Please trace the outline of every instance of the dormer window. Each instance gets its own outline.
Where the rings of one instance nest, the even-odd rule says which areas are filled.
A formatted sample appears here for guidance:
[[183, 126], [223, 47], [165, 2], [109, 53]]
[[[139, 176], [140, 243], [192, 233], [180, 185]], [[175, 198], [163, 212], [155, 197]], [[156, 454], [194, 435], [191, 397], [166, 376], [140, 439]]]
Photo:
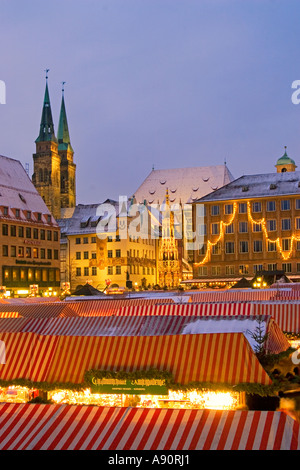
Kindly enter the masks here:
[[3, 207], [3, 212], [4, 216], [7, 216], [8, 214], [8, 207]]

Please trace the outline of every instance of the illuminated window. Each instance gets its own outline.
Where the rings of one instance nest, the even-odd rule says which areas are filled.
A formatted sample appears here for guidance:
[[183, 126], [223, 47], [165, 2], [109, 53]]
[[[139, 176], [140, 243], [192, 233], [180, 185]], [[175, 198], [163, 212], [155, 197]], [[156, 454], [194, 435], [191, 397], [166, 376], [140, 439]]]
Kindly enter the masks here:
[[248, 274], [249, 272], [249, 266], [247, 265], [240, 265], [239, 268], [239, 274]]
[[24, 247], [18, 247], [18, 258], [24, 258]]

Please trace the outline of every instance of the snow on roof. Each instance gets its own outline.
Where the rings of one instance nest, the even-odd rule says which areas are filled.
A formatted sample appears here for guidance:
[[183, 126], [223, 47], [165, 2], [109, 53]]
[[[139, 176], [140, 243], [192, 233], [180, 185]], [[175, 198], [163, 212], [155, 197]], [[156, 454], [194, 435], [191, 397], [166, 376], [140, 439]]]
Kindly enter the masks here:
[[[257, 346], [254, 337], [257, 332], [258, 324], [256, 317], [252, 316], [237, 316], [233, 317], [229, 316], [227, 317], [204, 317], [198, 318], [187, 324], [183, 329], [182, 334], [198, 334], [221, 333], [243, 333], [247, 339], [253, 351]], [[259, 325], [262, 337], [266, 334], [269, 318], [265, 316], [263, 320]]]
[[64, 218], [57, 220], [58, 224], [60, 227], [62, 235], [64, 234], [68, 235], [77, 234], [91, 234], [96, 232], [96, 226], [101, 216], [96, 214], [98, 209], [101, 204], [110, 204], [116, 208], [116, 213], [117, 215], [118, 204], [115, 200], [107, 199], [104, 203], [94, 204], [80, 204], [76, 206], [73, 210], [64, 214]]
[[142, 203], [146, 200], [147, 204], [162, 204], [165, 198], [167, 187], [169, 193], [170, 203], [176, 204], [180, 203], [184, 204], [189, 203], [219, 188], [233, 180], [233, 177], [226, 165], [221, 165], [217, 166], [213, 166], [197, 167], [169, 169], [153, 170], [139, 187], [134, 194], [137, 203]]
[[39, 212], [45, 214], [51, 214], [45, 203], [28, 176], [20, 161], [3, 156], [0, 156], [0, 205], [34, 212]]
[[296, 172], [273, 173], [250, 175], [245, 175], [231, 182], [219, 189], [199, 199], [199, 202], [203, 202], [252, 198], [270, 197], [274, 197], [290, 195], [300, 195], [300, 171]]

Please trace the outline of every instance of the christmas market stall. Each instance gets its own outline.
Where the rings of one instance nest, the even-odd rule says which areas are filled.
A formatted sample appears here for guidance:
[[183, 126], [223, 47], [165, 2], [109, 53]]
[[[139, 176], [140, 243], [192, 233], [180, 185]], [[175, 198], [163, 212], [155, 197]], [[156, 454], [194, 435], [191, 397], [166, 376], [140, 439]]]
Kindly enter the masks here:
[[167, 408], [199, 408], [238, 409], [245, 406], [245, 395], [258, 394], [263, 396], [276, 395], [278, 388], [260, 359], [258, 353], [267, 353], [268, 359], [289, 354], [289, 343], [277, 327], [273, 319], [265, 316], [251, 317], [154, 317], [141, 317], [62, 318], [42, 319], [6, 318], [0, 319], [0, 401], [22, 403], [37, 399], [63, 404], [73, 404], [107, 406], [123, 406]]

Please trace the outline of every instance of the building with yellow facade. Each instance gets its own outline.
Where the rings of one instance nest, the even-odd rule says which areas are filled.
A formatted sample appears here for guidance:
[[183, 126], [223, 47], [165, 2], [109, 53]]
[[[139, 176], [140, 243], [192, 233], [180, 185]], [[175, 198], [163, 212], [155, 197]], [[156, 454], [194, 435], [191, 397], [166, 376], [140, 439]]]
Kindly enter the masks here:
[[285, 153], [277, 162], [276, 166], [277, 172], [265, 174], [249, 175], [243, 176], [199, 199], [193, 205], [193, 225], [198, 237], [194, 250], [193, 279], [199, 281], [217, 283], [235, 281], [244, 277], [251, 279], [260, 271], [282, 271], [291, 279], [300, 279], [300, 172], [296, 172], [296, 163], [287, 155], [286, 148]]
[[[137, 232], [130, 231], [130, 224], [133, 218], [128, 216], [127, 207], [123, 215], [119, 210], [119, 202], [108, 199], [102, 204], [80, 204], [75, 207], [64, 211], [64, 217], [58, 221], [61, 231], [61, 275], [62, 285], [69, 282], [71, 293], [79, 287], [88, 283], [102, 291], [108, 286], [113, 287], [140, 289], [151, 288], [157, 284], [156, 265], [156, 240], [148, 235], [138, 237]], [[102, 207], [111, 211], [110, 217], [115, 217], [115, 226], [106, 223], [105, 216], [101, 211]], [[122, 222], [126, 222], [126, 229], [122, 231]], [[108, 229], [104, 232], [100, 231], [101, 226]]]

